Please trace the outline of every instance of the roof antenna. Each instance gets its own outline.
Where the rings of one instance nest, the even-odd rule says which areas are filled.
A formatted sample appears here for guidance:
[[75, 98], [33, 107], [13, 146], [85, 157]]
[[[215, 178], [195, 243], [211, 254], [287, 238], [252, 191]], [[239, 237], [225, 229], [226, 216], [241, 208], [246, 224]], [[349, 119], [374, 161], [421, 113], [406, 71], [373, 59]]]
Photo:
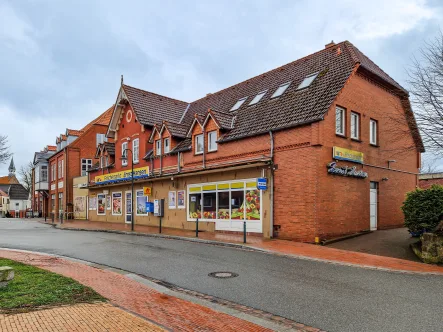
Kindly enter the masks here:
[[122, 86], [124, 82], [124, 78], [122, 73], [121, 78], [121, 84]]

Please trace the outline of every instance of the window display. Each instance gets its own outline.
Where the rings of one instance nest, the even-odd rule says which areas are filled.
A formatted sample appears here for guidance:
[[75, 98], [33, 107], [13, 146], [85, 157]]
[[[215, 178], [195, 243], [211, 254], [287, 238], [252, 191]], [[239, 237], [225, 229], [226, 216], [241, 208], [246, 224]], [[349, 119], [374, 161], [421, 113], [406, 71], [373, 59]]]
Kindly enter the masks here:
[[148, 202], [148, 196], [145, 196], [143, 190], [137, 190], [136, 193], [136, 215], [139, 216], [143, 216], [148, 215], [148, 213], [146, 209], [146, 202]]
[[97, 197], [97, 202], [98, 206], [97, 213], [99, 215], [105, 215], [106, 195], [104, 194], [98, 194]]
[[217, 218], [216, 207], [216, 192], [213, 192], [209, 193], [203, 193], [203, 218], [206, 219], [215, 219]]
[[189, 198], [189, 217], [194, 219], [199, 218], [199, 219], [202, 217], [201, 212], [201, 193], [190, 193]]
[[120, 192], [118, 193], [112, 193], [112, 214], [115, 215], [121, 215], [122, 213], [122, 193]]

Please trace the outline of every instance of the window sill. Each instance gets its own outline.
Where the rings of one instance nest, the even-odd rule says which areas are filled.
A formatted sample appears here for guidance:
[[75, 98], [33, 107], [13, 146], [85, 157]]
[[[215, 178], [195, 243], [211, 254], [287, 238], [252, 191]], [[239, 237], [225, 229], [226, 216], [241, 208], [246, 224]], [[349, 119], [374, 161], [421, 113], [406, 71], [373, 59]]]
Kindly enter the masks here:
[[208, 150], [208, 153], [213, 153], [219, 151], [216, 149], [212, 150]]
[[351, 138], [351, 140], [357, 142], [362, 143], [362, 140], [355, 138]]
[[195, 152], [194, 155], [201, 155], [204, 153], [202, 152]]
[[345, 135], [336, 133], [336, 136], [342, 138], [347, 139], [347, 135], [346, 137]]
[[376, 148], [380, 147], [378, 144], [370, 143], [370, 146], [374, 147], [378, 147]]

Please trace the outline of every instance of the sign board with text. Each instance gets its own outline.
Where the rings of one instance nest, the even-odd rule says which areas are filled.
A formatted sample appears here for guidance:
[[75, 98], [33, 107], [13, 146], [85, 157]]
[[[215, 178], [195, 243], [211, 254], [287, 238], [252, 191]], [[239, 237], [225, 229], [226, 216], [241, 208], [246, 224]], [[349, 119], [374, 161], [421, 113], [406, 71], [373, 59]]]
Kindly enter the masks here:
[[333, 148], [333, 159], [348, 161], [362, 164], [364, 160], [364, 154], [361, 152], [347, 149], [335, 146]]

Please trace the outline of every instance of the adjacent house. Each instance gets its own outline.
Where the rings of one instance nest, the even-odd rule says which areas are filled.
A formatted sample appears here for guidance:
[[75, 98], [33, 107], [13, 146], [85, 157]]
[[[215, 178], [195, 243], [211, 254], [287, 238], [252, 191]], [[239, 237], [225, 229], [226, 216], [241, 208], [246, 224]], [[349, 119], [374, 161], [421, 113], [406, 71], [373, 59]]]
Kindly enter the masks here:
[[34, 153], [32, 176], [32, 209], [35, 217], [48, 217], [50, 212], [49, 199], [49, 165], [48, 158], [53, 155], [56, 151], [56, 146], [52, 146], [48, 145], [41, 151]]
[[9, 168], [8, 167], [9, 172], [8, 176], [0, 178], [0, 217], [5, 217], [9, 214], [13, 217], [20, 218], [18, 217], [24, 218], [26, 215], [26, 211], [30, 206], [29, 192], [20, 184], [16, 178], [15, 173], [16, 169], [12, 158], [11, 161]]
[[425, 173], [419, 174], [419, 187], [423, 189], [427, 189], [431, 187], [433, 185], [443, 185], [443, 172], [438, 172], [434, 173]]
[[[400, 208], [406, 193], [418, 186], [417, 174], [423, 145], [411, 109], [407, 91], [352, 44], [347, 41], [338, 44], [330, 43], [317, 52], [192, 102], [181, 101], [127, 85], [122, 82], [105, 136], [115, 144], [103, 144], [96, 149], [98, 165], [89, 171], [89, 220], [118, 223], [131, 223], [133, 208], [135, 224], [158, 226], [159, 218], [149, 211], [149, 201], [165, 199], [163, 227], [194, 229], [197, 221], [201, 230], [213, 232], [241, 232], [245, 221], [248, 233], [267, 238], [273, 237], [312, 242], [317, 238], [325, 239], [367, 230], [383, 229], [403, 226], [403, 217]], [[135, 179], [135, 191], [131, 189], [131, 176]], [[57, 170], [58, 155], [52, 157]]]

